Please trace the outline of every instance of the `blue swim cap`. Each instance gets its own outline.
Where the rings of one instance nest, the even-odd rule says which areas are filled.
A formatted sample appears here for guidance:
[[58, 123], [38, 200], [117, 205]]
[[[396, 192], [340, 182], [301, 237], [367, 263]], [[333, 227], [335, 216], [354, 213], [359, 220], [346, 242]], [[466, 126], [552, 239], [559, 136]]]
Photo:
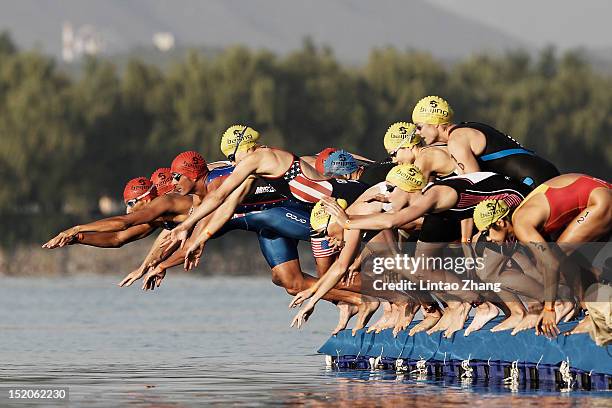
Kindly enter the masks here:
[[339, 150], [330, 154], [328, 158], [325, 160], [324, 165], [325, 175], [332, 176], [342, 176], [350, 174], [354, 172], [358, 169], [358, 165], [354, 157], [349, 153], [343, 150]]

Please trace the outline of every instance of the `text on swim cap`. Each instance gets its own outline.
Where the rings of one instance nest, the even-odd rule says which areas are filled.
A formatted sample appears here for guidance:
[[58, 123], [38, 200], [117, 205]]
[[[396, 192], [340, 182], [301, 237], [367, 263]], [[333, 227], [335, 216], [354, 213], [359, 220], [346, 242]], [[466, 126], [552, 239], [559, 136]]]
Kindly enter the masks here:
[[398, 175], [416, 184], [421, 184], [421, 180], [418, 179], [417, 176], [419, 174], [416, 168], [412, 167], [409, 167], [406, 172], [400, 169], [397, 172]]
[[[419, 111], [421, 112], [419, 113], [432, 114], [438, 114], [444, 117], [448, 117], [449, 116], [449, 112], [450, 111], [439, 108], [431, 108], [421, 107]], [[434, 102], [436, 101], [431, 101]]]
[[488, 202], [484, 205], [486, 205], [486, 210], [480, 214], [483, 216], [488, 216], [493, 217], [497, 215], [502, 214], [506, 211], [506, 207], [505, 209], [502, 203], [501, 205], [497, 202]]

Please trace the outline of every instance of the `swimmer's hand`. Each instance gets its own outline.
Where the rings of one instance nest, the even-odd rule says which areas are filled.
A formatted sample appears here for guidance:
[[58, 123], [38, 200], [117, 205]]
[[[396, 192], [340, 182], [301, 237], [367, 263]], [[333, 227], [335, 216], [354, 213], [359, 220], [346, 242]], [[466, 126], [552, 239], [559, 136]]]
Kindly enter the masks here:
[[343, 247], [344, 243], [344, 230], [342, 226], [335, 222], [330, 222], [327, 229], [327, 233], [330, 239], [330, 244], [332, 244], [332, 242], [340, 242]]
[[387, 195], [379, 193], [374, 196], [365, 201], [368, 203], [376, 202], [389, 203], [391, 202], [391, 201], [389, 197]]
[[314, 310], [314, 304], [309, 303], [309, 304], [302, 308], [296, 315], [292, 321], [290, 327], [295, 327], [299, 329], [306, 323], [309, 317], [310, 317]]
[[157, 287], [159, 287], [166, 274], [166, 270], [158, 266], [150, 271], [144, 276], [142, 289], [146, 291], [147, 290], [153, 290]]
[[344, 247], [345, 243], [344, 241], [334, 237], [329, 237], [329, 239], [328, 241], [330, 246], [334, 249], [341, 249]]
[[70, 244], [74, 243], [76, 236], [79, 232], [78, 225], [69, 229], [59, 233], [58, 235], [50, 240], [46, 243], [42, 245], [42, 248], [53, 249], [59, 247], [63, 247]]
[[289, 308], [293, 308], [297, 307], [303, 303], [306, 300], [313, 296], [315, 292], [311, 287], [300, 292], [294, 297], [289, 305]]
[[118, 283], [118, 286], [123, 287], [127, 287], [131, 285], [136, 281], [140, 279], [143, 275], [145, 275], [147, 269], [143, 268], [139, 268], [128, 274], [125, 278]]
[[184, 270], [189, 271], [195, 268], [199, 265], [204, 248], [205, 242], [197, 244], [197, 243], [192, 244], [186, 251], [185, 253]]
[[164, 238], [160, 244], [160, 248], [163, 249], [163, 257], [166, 257], [176, 249], [176, 247], [180, 245], [181, 250], [183, 248], [190, 232], [187, 229], [183, 228], [180, 225], [175, 228]]
[[357, 276], [360, 272], [361, 264], [361, 256], [358, 256], [355, 260], [349, 267], [347, 271], [343, 276], [340, 283], [345, 286], [349, 286], [353, 284]]
[[548, 310], [544, 308], [541, 313], [539, 317], [535, 327], [536, 335], [544, 335], [549, 338], [554, 338], [560, 334], [560, 331], [557, 325], [556, 320], [556, 314], [555, 310]]
[[333, 197], [328, 197], [322, 198], [324, 208], [327, 213], [337, 218], [336, 222], [342, 226], [344, 225], [348, 219], [348, 217], [345, 212], [336, 201]]

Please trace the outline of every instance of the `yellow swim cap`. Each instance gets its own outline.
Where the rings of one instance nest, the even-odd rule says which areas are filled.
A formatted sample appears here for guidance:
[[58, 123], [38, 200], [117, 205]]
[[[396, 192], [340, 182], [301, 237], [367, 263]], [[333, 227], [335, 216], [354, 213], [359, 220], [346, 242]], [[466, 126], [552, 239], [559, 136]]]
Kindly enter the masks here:
[[[318, 201], [313, 208], [311, 212], [310, 221], [311, 226], [313, 230], [319, 232], [325, 229], [331, 222], [335, 222], [335, 219], [331, 219], [331, 217], [324, 209], [322, 201]], [[340, 198], [336, 200], [339, 205], [344, 209], [346, 209], [348, 205], [347, 201]]]
[[415, 134], [416, 130], [416, 126], [414, 124], [407, 122], [396, 122], [389, 127], [384, 137], [384, 146], [387, 151], [396, 151], [400, 148], [408, 148], [416, 145], [420, 143], [421, 139], [419, 135]]
[[447, 124], [451, 122], [454, 114], [452, 109], [446, 100], [438, 96], [428, 96], [421, 99], [416, 105], [412, 114], [412, 119], [413, 123], [423, 123], [435, 125], [443, 124]]
[[508, 204], [502, 200], [490, 199], [492, 200], [485, 200], [479, 203], [475, 208], [473, 217], [475, 225], [479, 231], [485, 230], [493, 224], [507, 215], [510, 211]]
[[402, 190], [408, 192], [413, 192], [422, 190], [425, 185], [425, 180], [423, 175], [419, 168], [411, 164], [404, 164], [393, 167], [386, 176], [386, 180]]
[[[260, 137], [259, 133], [252, 128], [244, 125], [233, 125], [226, 130], [222, 136], [220, 146], [221, 150], [226, 157], [233, 153], [236, 151], [245, 151], [254, 146], [259, 138]], [[236, 149], [236, 145], [238, 142], [238, 149]]]

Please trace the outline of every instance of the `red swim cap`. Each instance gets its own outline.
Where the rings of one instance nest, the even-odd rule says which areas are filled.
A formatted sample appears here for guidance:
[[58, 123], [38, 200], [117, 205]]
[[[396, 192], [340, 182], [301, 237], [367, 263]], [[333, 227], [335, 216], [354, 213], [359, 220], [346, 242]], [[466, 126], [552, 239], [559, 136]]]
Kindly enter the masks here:
[[325, 174], [324, 162], [328, 158], [330, 154], [338, 150], [338, 149], [331, 147], [327, 147], [320, 152], [318, 153], [317, 158], [315, 162], [315, 168], [321, 175]]
[[172, 182], [171, 168], [158, 168], [151, 176], [151, 182], [155, 185], [158, 195], [163, 195], [174, 190]]
[[123, 192], [124, 202], [137, 198], [142, 197], [148, 193], [150, 194], [151, 198], [155, 198], [158, 195], [152, 181], [145, 177], [137, 177], [128, 181], [125, 187]]
[[198, 153], [194, 151], [188, 151], [179, 154], [172, 162], [171, 167], [171, 172], [187, 176], [194, 181], [206, 175], [208, 172], [207, 164], [203, 157]]

